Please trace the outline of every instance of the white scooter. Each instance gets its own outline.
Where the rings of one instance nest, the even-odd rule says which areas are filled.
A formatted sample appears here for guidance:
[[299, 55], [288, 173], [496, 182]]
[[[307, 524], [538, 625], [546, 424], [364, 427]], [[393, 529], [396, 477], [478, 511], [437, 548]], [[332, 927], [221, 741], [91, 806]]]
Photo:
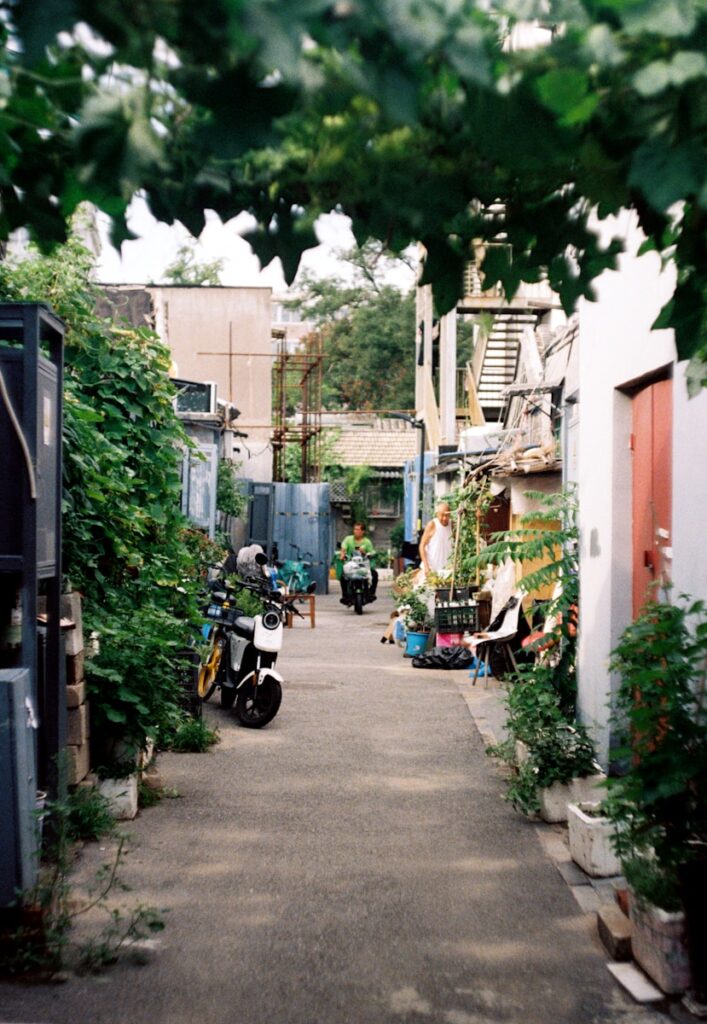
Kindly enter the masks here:
[[[234, 587], [217, 580], [210, 585], [212, 593], [206, 617], [214, 624], [210, 635], [211, 649], [199, 675], [199, 695], [207, 701], [218, 685], [222, 707], [233, 707], [240, 724], [250, 728], [259, 728], [269, 723], [276, 715], [281, 705], [283, 678], [275, 668], [278, 654], [282, 647], [285, 617], [289, 613], [300, 615], [296, 607], [271, 586], [271, 580], [265, 576], [238, 580]], [[255, 616], [244, 615], [231, 598], [240, 589], [249, 590], [257, 595], [264, 604], [263, 612]], [[255, 555], [258, 566], [268, 562], [265, 554]]]

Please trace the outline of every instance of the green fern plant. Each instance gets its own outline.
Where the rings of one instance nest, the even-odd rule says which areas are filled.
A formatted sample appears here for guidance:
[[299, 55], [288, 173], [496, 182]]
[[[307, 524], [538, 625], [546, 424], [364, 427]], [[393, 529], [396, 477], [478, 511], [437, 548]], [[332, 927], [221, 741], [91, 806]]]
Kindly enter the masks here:
[[557, 494], [549, 495], [530, 491], [526, 496], [539, 502], [541, 508], [523, 516], [518, 529], [494, 533], [489, 544], [471, 560], [471, 564], [481, 569], [491, 565], [502, 565], [509, 558], [518, 564], [543, 559], [543, 565], [523, 575], [522, 585], [526, 594], [541, 588], [555, 588], [555, 594], [542, 605], [541, 615], [553, 618], [556, 624], [551, 631], [535, 644], [536, 651], [541, 646], [552, 648], [553, 654], [541, 664], [518, 669], [521, 677], [543, 675], [553, 684], [563, 716], [569, 721], [573, 721], [576, 702], [576, 682], [577, 612], [579, 595], [577, 502], [573, 491], [568, 490]]

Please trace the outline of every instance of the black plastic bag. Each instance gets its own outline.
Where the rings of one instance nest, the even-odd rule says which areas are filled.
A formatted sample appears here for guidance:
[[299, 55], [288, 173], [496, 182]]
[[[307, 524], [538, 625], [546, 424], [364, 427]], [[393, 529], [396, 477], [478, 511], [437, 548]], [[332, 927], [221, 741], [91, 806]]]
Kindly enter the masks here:
[[413, 657], [411, 665], [415, 668], [460, 669], [468, 669], [472, 664], [474, 657], [470, 649], [460, 646], [449, 646], [445, 647], [437, 646], [420, 655]]

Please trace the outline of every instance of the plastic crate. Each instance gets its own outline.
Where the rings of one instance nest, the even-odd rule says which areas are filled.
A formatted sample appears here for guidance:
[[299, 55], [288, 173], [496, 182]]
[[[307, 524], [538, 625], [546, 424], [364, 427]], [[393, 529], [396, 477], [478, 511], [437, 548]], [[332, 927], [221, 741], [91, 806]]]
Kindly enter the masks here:
[[435, 607], [435, 626], [438, 633], [449, 633], [458, 634], [467, 631], [474, 631], [478, 629], [478, 605], [474, 602], [468, 601], [450, 602], [450, 603]]
[[435, 645], [439, 647], [445, 647], [460, 646], [462, 643], [463, 633], [453, 633], [437, 632], [435, 641]]

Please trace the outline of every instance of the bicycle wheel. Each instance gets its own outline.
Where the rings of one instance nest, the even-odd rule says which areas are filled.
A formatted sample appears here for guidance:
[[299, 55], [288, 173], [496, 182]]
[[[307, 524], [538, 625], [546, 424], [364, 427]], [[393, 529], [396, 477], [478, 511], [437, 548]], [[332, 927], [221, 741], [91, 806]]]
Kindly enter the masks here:
[[202, 701], [208, 701], [216, 689], [218, 672], [225, 644], [225, 639], [219, 629], [214, 629], [211, 634], [212, 644], [207, 659], [200, 667], [197, 686], [197, 692]]

